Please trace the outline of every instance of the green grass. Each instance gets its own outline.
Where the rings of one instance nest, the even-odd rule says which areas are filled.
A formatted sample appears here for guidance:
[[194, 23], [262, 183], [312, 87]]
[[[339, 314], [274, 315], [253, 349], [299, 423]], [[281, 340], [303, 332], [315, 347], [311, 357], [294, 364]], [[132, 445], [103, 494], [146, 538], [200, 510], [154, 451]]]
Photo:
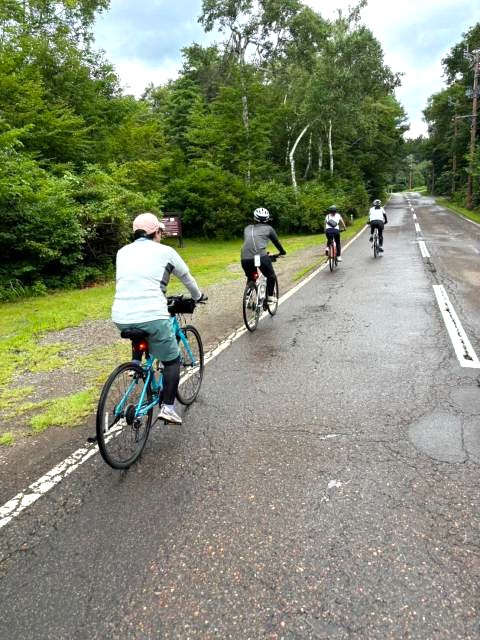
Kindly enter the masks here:
[[76, 393], [55, 399], [49, 402], [47, 411], [33, 417], [30, 421], [30, 425], [34, 432], [39, 433], [52, 426], [62, 426], [67, 427], [79, 425], [81, 420], [92, 414], [95, 408], [98, 398], [98, 392], [94, 386]]
[[436, 197], [435, 199], [436, 203], [464, 216], [465, 217], [478, 223], [480, 223], [480, 212], [467, 209], [449, 200], [450, 199]]
[[9, 446], [13, 444], [14, 440], [14, 435], [10, 432], [6, 432], [0, 435], [0, 446]]

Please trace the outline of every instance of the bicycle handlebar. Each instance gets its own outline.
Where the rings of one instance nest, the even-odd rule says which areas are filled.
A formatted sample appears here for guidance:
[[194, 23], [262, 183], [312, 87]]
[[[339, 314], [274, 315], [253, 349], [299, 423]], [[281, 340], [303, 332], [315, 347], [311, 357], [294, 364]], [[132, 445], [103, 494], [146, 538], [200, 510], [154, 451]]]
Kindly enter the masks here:
[[271, 254], [267, 253], [267, 254], [274, 263], [278, 258], [283, 256], [284, 254], [279, 253], [275, 254]]
[[199, 304], [206, 304], [208, 297], [204, 294], [202, 294], [201, 298], [196, 301], [190, 297], [186, 297], [182, 294], [178, 294], [180, 295], [167, 296], [167, 306], [170, 314], [173, 315], [178, 314], [193, 313], [195, 307]]

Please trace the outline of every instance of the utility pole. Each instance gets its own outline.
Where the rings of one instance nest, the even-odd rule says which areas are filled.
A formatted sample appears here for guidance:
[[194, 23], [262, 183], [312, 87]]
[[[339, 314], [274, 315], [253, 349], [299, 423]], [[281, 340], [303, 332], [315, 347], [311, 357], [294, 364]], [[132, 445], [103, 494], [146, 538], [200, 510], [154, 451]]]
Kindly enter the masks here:
[[458, 133], [457, 118], [455, 112], [454, 121], [454, 141], [453, 146], [452, 169], [452, 195], [455, 193], [456, 185], [457, 161], [456, 152], [456, 142]]
[[452, 195], [455, 194], [456, 188], [457, 162], [457, 157], [456, 148], [458, 132], [458, 121], [459, 117], [457, 115], [458, 100], [452, 100], [449, 96], [448, 101], [449, 106], [453, 107], [454, 113], [452, 120], [454, 128], [453, 134], [452, 155], [452, 176], [451, 191]]
[[465, 57], [470, 60], [473, 66], [474, 75], [473, 86], [472, 122], [471, 125], [470, 152], [469, 171], [467, 181], [467, 201], [466, 205], [468, 209], [473, 209], [473, 181], [474, 165], [477, 121], [477, 104], [478, 82], [480, 62], [480, 49], [476, 49], [470, 53], [467, 49], [464, 53]]

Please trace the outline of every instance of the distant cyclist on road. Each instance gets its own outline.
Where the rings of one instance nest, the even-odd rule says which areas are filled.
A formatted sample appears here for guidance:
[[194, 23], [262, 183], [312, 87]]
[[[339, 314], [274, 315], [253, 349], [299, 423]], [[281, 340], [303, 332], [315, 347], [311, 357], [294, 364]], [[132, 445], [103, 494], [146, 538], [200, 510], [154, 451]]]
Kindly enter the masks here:
[[268, 224], [270, 217], [270, 213], [266, 208], [260, 207], [253, 212], [253, 223], [245, 227], [244, 232], [244, 242], [241, 251], [241, 264], [247, 278], [249, 279], [253, 271], [258, 267], [267, 280], [267, 300], [269, 304], [276, 304], [276, 297], [274, 296], [275, 284], [275, 273], [271, 259], [266, 250], [269, 240], [273, 243], [281, 255], [286, 255], [286, 252], [279, 240], [277, 235], [272, 226]]
[[379, 199], [375, 199], [372, 206], [369, 211], [369, 221], [371, 233], [369, 240], [371, 242], [373, 242], [373, 237], [374, 229], [377, 228], [379, 237], [379, 251], [383, 253], [383, 235], [384, 225], [388, 222], [386, 213]]
[[180, 370], [179, 348], [173, 330], [165, 293], [172, 272], [181, 280], [195, 301], [205, 300], [206, 296], [201, 293], [195, 280], [191, 275], [188, 267], [179, 254], [171, 247], [160, 244], [165, 227], [154, 214], [147, 212], [137, 216], [133, 222], [134, 242], [123, 247], [116, 254], [116, 289], [112, 309], [112, 319], [120, 331], [129, 328], [137, 328], [148, 332], [149, 353], [163, 363], [163, 403], [160, 408], [159, 419], [181, 425], [182, 419], [177, 413], [174, 405], [176, 392], [179, 384]]
[[[331, 205], [327, 210], [327, 214], [325, 218], [325, 232], [327, 239], [327, 248], [334, 240], [336, 244], [337, 254], [337, 260], [342, 262], [341, 252], [340, 229], [345, 230], [346, 226], [344, 221], [337, 209], [336, 205]], [[324, 254], [328, 255], [328, 247]]]

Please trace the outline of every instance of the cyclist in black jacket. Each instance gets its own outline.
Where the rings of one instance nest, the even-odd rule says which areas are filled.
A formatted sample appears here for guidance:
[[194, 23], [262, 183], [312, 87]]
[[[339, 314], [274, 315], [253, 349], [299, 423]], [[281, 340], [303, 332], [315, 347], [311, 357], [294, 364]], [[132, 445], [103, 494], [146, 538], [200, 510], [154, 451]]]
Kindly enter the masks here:
[[244, 243], [241, 250], [241, 264], [247, 278], [248, 279], [256, 267], [258, 267], [267, 280], [267, 300], [269, 304], [276, 304], [276, 297], [274, 296], [275, 280], [275, 272], [269, 255], [267, 254], [266, 247], [270, 240], [282, 256], [287, 254], [279, 240], [274, 228], [268, 224], [270, 217], [269, 211], [265, 208], [261, 207], [256, 209], [253, 214], [254, 223], [245, 227], [244, 232]]

